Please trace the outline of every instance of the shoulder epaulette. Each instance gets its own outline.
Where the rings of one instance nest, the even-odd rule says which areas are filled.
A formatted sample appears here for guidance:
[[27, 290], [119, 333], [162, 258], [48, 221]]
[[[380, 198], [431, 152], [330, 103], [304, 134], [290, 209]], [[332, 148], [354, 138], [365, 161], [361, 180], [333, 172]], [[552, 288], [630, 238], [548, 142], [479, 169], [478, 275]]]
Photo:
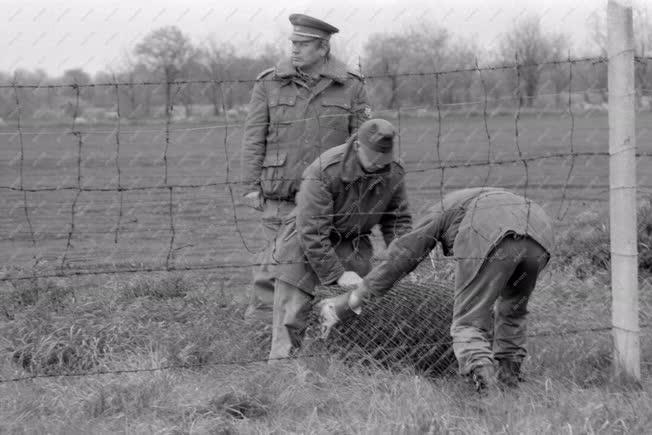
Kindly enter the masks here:
[[259, 80], [263, 78], [271, 73], [275, 71], [275, 67], [271, 67], [261, 72], [256, 78], [256, 80]]
[[392, 161], [395, 163], [402, 169], [405, 169], [405, 164], [403, 160], [399, 157], [395, 156], [394, 160]]
[[342, 161], [343, 154], [343, 145], [339, 145], [329, 149], [321, 154], [314, 162], [310, 165], [315, 171], [322, 172], [328, 168]]
[[320, 155], [319, 159], [321, 160], [320, 165], [322, 170], [337, 163], [341, 162], [343, 155], [342, 145], [340, 145], [329, 149]]
[[357, 71], [349, 70], [347, 70], [347, 73], [359, 79], [360, 80], [364, 80], [364, 77], [361, 72]]

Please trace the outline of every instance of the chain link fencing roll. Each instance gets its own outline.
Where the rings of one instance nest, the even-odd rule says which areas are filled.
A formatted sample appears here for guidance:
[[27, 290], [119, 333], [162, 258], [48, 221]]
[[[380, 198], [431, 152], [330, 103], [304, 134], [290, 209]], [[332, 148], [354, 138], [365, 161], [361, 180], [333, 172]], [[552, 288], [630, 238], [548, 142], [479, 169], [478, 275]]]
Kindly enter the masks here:
[[[312, 340], [307, 352], [314, 352], [317, 346], [349, 363], [358, 364], [365, 366], [378, 366], [398, 370], [411, 368], [424, 375], [434, 377], [455, 373], [457, 364], [453, 353], [450, 332], [453, 308], [453, 289], [439, 283], [414, 283], [404, 280], [395, 285], [383, 298], [375, 298], [365, 304], [359, 316], [335, 327], [326, 340]], [[317, 295], [319, 299], [334, 296], [342, 291], [336, 287], [319, 287]], [[318, 335], [319, 330], [317, 315], [312, 313], [308, 329], [308, 336]]]

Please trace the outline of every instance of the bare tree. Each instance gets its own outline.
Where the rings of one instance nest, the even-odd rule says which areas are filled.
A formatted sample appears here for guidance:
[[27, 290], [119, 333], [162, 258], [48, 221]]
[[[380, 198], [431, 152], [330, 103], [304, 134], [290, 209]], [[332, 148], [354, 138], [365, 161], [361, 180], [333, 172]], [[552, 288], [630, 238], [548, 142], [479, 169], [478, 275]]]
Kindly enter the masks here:
[[[14, 89], [8, 89], [7, 96], [7, 111], [1, 115], [8, 119], [27, 118], [31, 117], [37, 110], [43, 106], [45, 101], [42, 97], [42, 93], [38, 92], [38, 89], [24, 88], [18, 88]], [[16, 69], [12, 77], [8, 82], [14, 83], [18, 85], [43, 85], [48, 83], [48, 75], [41, 68], [35, 71], [31, 71], [24, 69]], [[19, 101], [16, 105], [16, 97]]]
[[230, 43], [220, 44], [214, 39], [211, 39], [200, 49], [202, 64], [208, 76], [209, 80], [211, 80], [209, 97], [213, 108], [213, 115], [218, 116], [221, 111], [221, 106], [228, 107], [226, 101], [221, 101], [225, 96], [226, 91], [220, 81], [231, 79], [231, 69], [235, 55], [235, 49]]
[[500, 45], [500, 54], [504, 63], [514, 62], [517, 58], [519, 66], [520, 84], [523, 92], [520, 93], [520, 102], [521, 106], [526, 99], [527, 106], [532, 106], [540, 84], [541, 72], [540, 64], [553, 59], [556, 45], [560, 46], [559, 42], [564, 40], [566, 36], [546, 33], [542, 30], [539, 15], [529, 15], [515, 24], [511, 31], [504, 35]]
[[[79, 86], [79, 92], [80, 98], [90, 101], [94, 96], [94, 88], [86, 86], [91, 83], [91, 76], [81, 68], [72, 68], [64, 71], [61, 82], [64, 84], [69, 84], [75, 86]], [[72, 88], [67, 89], [65, 93], [72, 98], [76, 97], [77, 92], [73, 86]]]
[[571, 91], [570, 87], [571, 71], [568, 69], [573, 66], [564, 62], [569, 56], [569, 48], [568, 37], [564, 35], [557, 35], [552, 37], [550, 42], [551, 46], [551, 60], [556, 61], [560, 63], [551, 67], [549, 77], [555, 96], [556, 107], [562, 107], [562, 93], [566, 90]]
[[[634, 47], [636, 56], [648, 56], [652, 54], [652, 18], [647, 7], [648, 6], [642, 5], [636, 5], [633, 9]], [[591, 39], [601, 56], [607, 57], [607, 32], [606, 13], [603, 11], [596, 11], [589, 18], [588, 23]], [[640, 90], [652, 87], [652, 69], [646, 60], [636, 63], [635, 69], [636, 89], [637, 87], [640, 105], [642, 102], [643, 94]], [[607, 66], [604, 64], [594, 76], [594, 82], [601, 89], [603, 89], [603, 100], [607, 101]]]
[[399, 77], [404, 73], [432, 73], [443, 68], [444, 62], [448, 54], [449, 35], [447, 31], [435, 25], [424, 25], [416, 26], [401, 34], [382, 35], [373, 35], [365, 47], [363, 70], [365, 74], [386, 76], [382, 81], [376, 79], [375, 83], [389, 83], [389, 89], [385, 90], [378, 86], [371, 86], [371, 93], [387, 101], [385, 106], [395, 109], [400, 105], [400, 100], [406, 99], [413, 103], [418, 104], [422, 103], [433, 104], [434, 100], [433, 82], [432, 77], [418, 75], [406, 77]]
[[[125, 50], [122, 55], [122, 61], [120, 66], [115, 70], [110, 67], [113, 78], [117, 81], [125, 83], [125, 85], [119, 88], [120, 92], [126, 96], [127, 106], [122, 105], [121, 110], [128, 118], [134, 117], [139, 111], [138, 97], [139, 93], [136, 83], [139, 75], [138, 73], [143, 71], [146, 67], [142, 63], [140, 64], [136, 61], [130, 52]], [[149, 113], [149, 107], [144, 111]]]
[[[389, 100], [385, 106], [393, 109], [397, 108], [399, 104], [399, 98], [398, 94], [399, 82], [397, 75], [400, 71], [405, 49], [408, 44], [407, 38], [402, 35], [372, 35], [369, 40], [365, 48], [365, 60], [363, 63], [363, 70], [366, 75], [381, 75], [385, 76], [382, 81], [389, 81]], [[370, 82], [371, 88], [375, 94], [379, 94], [379, 88], [376, 84], [382, 83], [378, 78]]]
[[169, 117], [172, 101], [172, 94], [171, 96], [172, 83], [179, 78], [183, 70], [194, 56], [196, 52], [189, 38], [184, 35], [176, 26], [166, 26], [153, 31], [144, 38], [135, 48], [135, 53], [143, 63], [152, 71], [159, 71], [163, 73], [165, 82], [165, 114]]

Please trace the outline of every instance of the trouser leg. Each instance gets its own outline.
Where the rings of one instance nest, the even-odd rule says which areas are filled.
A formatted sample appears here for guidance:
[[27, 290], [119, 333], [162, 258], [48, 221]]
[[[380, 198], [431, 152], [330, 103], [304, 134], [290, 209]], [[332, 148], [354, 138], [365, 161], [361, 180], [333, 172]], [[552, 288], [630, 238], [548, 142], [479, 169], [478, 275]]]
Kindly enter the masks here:
[[[492, 310], [495, 302], [515, 268], [514, 259], [509, 257], [501, 247], [502, 243], [492, 252], [480, 270], [466, 287], [457, 289], [454, 296], [453, 319], [451, 327], [451, 334], [453, 341], [453, 350], [458, 361], [460, 374], [466, 375], [479, 366], [490, 364], [494, 362], [492, 347], [488, 336], [493, 328], [492, 319]], [[466, 282], [465, 276], [458, 276], [456, 282]], [[458, 268], [458, 274], [465, 273]]]
[[269, 360], [280, 359], [290, 357], [294, 351], [300, 348], [307, 322], [313, 296], [292, 285], [281, 280], [276, 280], [274, 292], [273, 319], [272, 339], [271, 350], [269, 356]]
[[248, 300], [249, 304], [248, 314], [252, 315], [256, 310], [270, 312], [274, 301], [274, 274], [270, 265], [274, 262], [274, 242], [282, 225], [283, 219], [291, 210], [294, 205], [290, 202], [286, 201], [266, 200], [264, 208], [262, 221], [264, 238], [266, 244], [264, 249], [260, 254], [256, 256], [256, 261], [260, 264], [253, 269], [253, 282], [249, 292]]
[[528, 237], [511, 241], [513, 254], [518, 256], [519, 261], [513, 273], [502, 290], [496, 304], [495, 313], [493, 350], [495, 358], [499, 360], [508, 360], [520, 363], [526, 356], [525, 344], [527, 339], [526, 318], [528, 301], [535, 287], [541, 265], [547, 258], [547, 252], [539, 245]]

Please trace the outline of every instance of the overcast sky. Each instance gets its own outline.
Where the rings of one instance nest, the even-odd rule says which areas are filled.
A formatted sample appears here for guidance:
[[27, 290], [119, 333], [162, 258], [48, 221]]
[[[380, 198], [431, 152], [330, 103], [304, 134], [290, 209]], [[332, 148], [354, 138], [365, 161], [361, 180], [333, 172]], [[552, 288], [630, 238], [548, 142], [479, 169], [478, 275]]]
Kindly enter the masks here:
[[443, 25], [454, 34], [475, 40], [484, 52], [494, 49], [498, 38], [520, 17], [529, 13], [541, 14], [543, 27], [547, 30], [567, 33], [572, 39], [576, 50], [586, 49], [589, 45], [587, 20], [592, 14], [606, 9], [606, 0], [332, 0], [213, 0], [171, 0], [165, 1], [139, 0], [117, 1], [81, 0], [53, 1], [40, 0], [16, 1], [0, 0], [5, 22], [0, 27], [0, 44], [3, 54], [0, 58], [0, 71], [12, 71], [17, 68], [44, 69], [51, 75], [59, 75], [66, 69], [80, 67], [93, 74], [109, 65], [118, 66], [125, 51], [129, 51], [149, 32], [161, 26], [175, 24], [197, 44], [212, 36], [219, 41], [231, 41], [240, 51], [259, 50], [266, 41], [285, 41], [290, 30], [288, 14], [301, 11], [323, 19], [340, 28], [334, 47], [346, 46], [350, 58], [356, 59], [369, 35], [380, 32], [398, 32], [421, 21]]

